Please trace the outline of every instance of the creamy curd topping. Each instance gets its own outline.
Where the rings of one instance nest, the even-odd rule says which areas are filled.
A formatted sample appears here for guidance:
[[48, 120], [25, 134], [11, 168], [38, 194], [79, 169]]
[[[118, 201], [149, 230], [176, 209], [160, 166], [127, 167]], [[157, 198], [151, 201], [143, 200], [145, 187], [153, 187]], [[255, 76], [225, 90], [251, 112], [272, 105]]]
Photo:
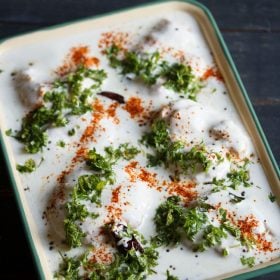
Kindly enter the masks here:
[[[251, 140], [236, 111], [206, 42], [194, 17], [185, 12], [176, 11], [100, 29], [82, 30], [80, 34], [67, 34], [65, 38], [33, 45], [29, 48], [18, 48], [3, 54], [2, 63], [6, 68], [0, 77], [0, 83], [5, 90], [5, 107], [1, 103], [1, 109], [14, 138], [10, 138], [16, 160], [20, 165], [22, 184], [30, 189], [25, 195], [33, 217], [37, 222], [40, 239], [45, 249], [45, 256], [53, 275], [61, 279], [78, 279], [77, 275], [94, 279], [126, 279], [133, 274], [134, 279], [178, 279], [207, 279], [215, 277], [277, 258], [280, 246], [279, 209], [273, 198], [268, 182]], [[36, 170], [32, 172], [34, 167], [25, 161], [30, 158], [34, 159]], [[80, 259], [86, 251], [84, 263]], [[71, 264], [70, 272], [64, 267]], [[34, 64], [27, 66], [31, 60]], [[15, 73], [11, 78], [10, 71]]]

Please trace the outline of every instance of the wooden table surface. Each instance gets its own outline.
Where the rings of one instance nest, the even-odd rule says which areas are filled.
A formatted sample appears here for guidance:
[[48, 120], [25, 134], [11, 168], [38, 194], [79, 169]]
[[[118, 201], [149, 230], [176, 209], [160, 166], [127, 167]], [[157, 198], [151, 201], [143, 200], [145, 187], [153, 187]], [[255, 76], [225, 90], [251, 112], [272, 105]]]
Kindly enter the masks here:
[[[279, 135], [280, 121], [280, 1], [276, 0], [219, 0], [201, 0], [210, 10], [215, 18], [233, 57], [266, 135], [278, 163], [280, 163], [280, 139]], [[101, 1], [89, 0], [0, 0], [0, 39], [20, 33], [29, 31], [63, 22], [103, 13], [151, 1], [139, 0], [135, 1], [123, 0], [114, 1], [105, 0]], [[21, 222], [3, 158], [2, 150], [0, 153], [0, 279], [38, 279], [30, 251]], [[275, 279], [280, 279], [280, 271], [254, 279]]]

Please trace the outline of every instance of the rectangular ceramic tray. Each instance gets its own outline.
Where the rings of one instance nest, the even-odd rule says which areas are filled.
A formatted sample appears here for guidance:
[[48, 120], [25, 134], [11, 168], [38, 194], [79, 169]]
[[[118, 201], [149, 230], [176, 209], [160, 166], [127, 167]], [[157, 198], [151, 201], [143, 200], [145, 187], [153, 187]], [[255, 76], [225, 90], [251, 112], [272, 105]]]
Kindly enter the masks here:
[[[280, 194], [280, 188], [279, 179], [280, 175], [278, 167], [258, 120], [239, 75], [215, 21], [210, 12], [202, 5], [194, 1], [178, 1], [176, 2], [162, 2], [143, 6], [103, 16], [90, 18], [73, 23], [69, 23], [49, 28], [39, 31], [3, 40], [0, 43], [0, 54], [19, 45], [25, 45], [44, 40], [51, 37], [63, 36], [66, 33], [76, 34], [82, 29], [88, 30], [93, 24], [95, 28], [106, 26], [108, 22], [112, 23], [126, 20], [127, 21], [139, 17], [147, 15], [152, 15], [161, 11], [167, 11], [177, 10], [186, 11], [192, 14], [196, 19], [214, 56], [216, 62], [224, 78], [227, 87], [233, 102], [236, 107], [238, 112], [252, 139], [258, 154], [261, 160], [267, 177], [272, 188], [273, 193], [277, 196], [279, 202]], [[5, 119], [0, 111], [0, 125], [1, 131], [0, 138], [6, 161], [17, 201], [34, 257], [39, 274], [41, 279], [52, 279], [44, 253], [35, 221], [31, 218], [30, 211], [30, 206], [27, 201], [20, 180], [18, 173], [15, 168], [16, 164], [8, 138], [3, 135], [8, 128], [5, 124]], [[270, 262], [255, 266], [253, 269], [242, 269], [230, 274], [223, 275], [222, 278], [246, 279], [274, 271], [280, 270], [280, 257]]]

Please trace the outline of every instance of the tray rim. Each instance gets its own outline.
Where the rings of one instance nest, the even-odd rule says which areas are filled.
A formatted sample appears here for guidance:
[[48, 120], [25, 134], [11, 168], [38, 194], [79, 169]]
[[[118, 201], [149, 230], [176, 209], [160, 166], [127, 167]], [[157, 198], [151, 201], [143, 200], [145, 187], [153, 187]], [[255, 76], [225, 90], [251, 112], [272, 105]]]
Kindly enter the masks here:
[[[0, 46], [7, 41], [12, 39], [16, 39], [26, 35], [32, 35], [38, 32], [45, 31], [49, 31], [77, 23], [85, 22], [90, 20], [94, 20], [127, 12], [138, 8], [142, 8], [154, 6], [165, 3], [186, 3], [196, 7], [202, 11], [209, 21], [214, 31], [217, 40], [222, 50], [224, 56], [232, 72], [234, 78], [240, 90], [246, 106], [249, 110], [250, 115], [252, 118], [263, 145], [278, 179], [280, 179], [280, 170], [271, 149], [267, 139], [249, 97], [233, 59], [221, 33], [214, 17], [208, 8], [203, 4], [195, 0], [155, 0], [151, 2], [132, 6], [104, 13], [68, 21], [25, 32], [21, 32], [15, 35], [5, 37], [0, 39]], [[18, 191], [16, 180], [13, 174], [13, 170], [5, 144], [4, 137], [5, 132], [0, 128], [0, 145], [8, 171], [9, 177], [16, 200], [17, 207], [20, 214], [22, 224], [31, 250], [33, 262], [35, 263], [36, 270], [40, 279], [46, 279], [38, 252], [35, 246], [35, 242], [32, 236], [30, 226], [28, 222], [20, 195]], [[280, 262], [268, 266], [239, 274], [226, 279], [240, 280], [248, 279], [273, 272], [280, 271]]]

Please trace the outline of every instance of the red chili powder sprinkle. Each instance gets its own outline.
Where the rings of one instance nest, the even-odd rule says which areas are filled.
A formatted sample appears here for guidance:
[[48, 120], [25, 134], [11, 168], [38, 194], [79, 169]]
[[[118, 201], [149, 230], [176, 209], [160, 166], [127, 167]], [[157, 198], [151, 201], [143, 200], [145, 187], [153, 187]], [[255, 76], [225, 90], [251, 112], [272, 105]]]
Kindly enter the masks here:
[[156, 187], [160, 192], [161, 188], [162, 187], [160, 187], [157, 179], [156, 178], [156, 173], [152, 173], [147, 170], [141, 167], [140, 172], [137, 176], [140, 180], [147, 183], [149, 187]]
[[57, 73], [62, 76], [74, 70], [79, 66], [81, 65], [88, 68], [94, 66], [98, 66], [99, 64], [99, 59], [95, 57], [90, 57], [89, 54], [90, 51], [88, 46], [80, 46], [78, 47], [74, 47], [70, 49], [70, 51], [66, 57], [66, 58], [63, 65], [58, 68]]
[[250, 215], [243, 220], [239, 220], [238, 219], [237, 224], [240, 229], [243, 236], [252, 240], [256, 243], [257, 248], [262, 251], [268, 251], [272, 252], [273, 251], [277, 249], [273, 249], [272, 242], [266, 240], [265, 237], [265, 233], [254, 233], [253, 230], [258, 226], [259, 222], [255, 219], [253, 215]]
[[115, 103], [112, 103], [106, 111], [109, 117], [113, 118], [114, 122], [114, 123], [119, 124], [120, 121], [119, 118], [116, 117], [116, 110], [119, 106], [119, 103], [117, 102], [113, 102]]
[[105, 114], [104, 115], [105, 112], [103, 104], [101, 103], [99, 99], [96, 99], [93, 104], [92, 106], [94, 111], [93, 112], [92, 119], [90, 125], [88, 125], [80, 139], [80, 142], [83, 143], [87, 142], [90, 140], [95, 141], [95, 139], [93, 137], [94, 134], [99, 127], [99, 124]]
[[106, 32], [101, 34], [101, 37], [98, 43], [98, 47], [102, 49], [104, 51], [109, 47], [113, 45], [117, 46], [119, 49], [124, 50], [125, 50], [128, 43], [128, 40], [129, 34], [124, 32]]
[[137, 116], [141, 116], [141, 115], [144, 111], [144, 109], [142, 105], [142, 100], [140, 98], [136, 97], [132, 97], [128, 99], [126, 103], [123, 107], [126, 111], [130, 114], [131, 118], [135, 118]]
[[276, 250], [278, 249], [273, 248], [273, 245], [271, 241], [267, 241], [265, 238], [265, 233], [254, 233], [254, 229], [258, 226], [259, 222], [253, 215], [248, 215], [250, 216], [245, 217], [245, 219], [240, 219], [236, 221], [234, 218], [235, 214], [228, 211], [227, 212], [227, 218], [235, 225], [240, 229], [241, 233], [242, 236], [250, 240], [256, 244], [258, 250], [266, 252], [268, 251], [271, 252]]
[[124, 170], [129, 176], [130, 182], [136, 182], [137, 178], [138, 179], [146, 183], [147, 183], [148, 186], [157, 190], [160, 191], [162, 190], [162, 186], [159, 183], [156, 177], [157, 176], [156, 173], [149, 172], [148, 170], [142, 167], [139, 167], [139, 166], [138, 162], [134, 161], [132, 161], [126, 166], [125, 166]]
[[271, 241], [267, 241], [265, 238], [265, 234], [263, 233], [261, 234], [256, 234], [255, 237], [257, 244], [258, 249], [262, 251], [267, 252], [267, 251], [271, 252], [275, 250], [276, 250], [278, 249], [274, 249]]
[[121, 186], [119, 186], [113, 190], [112, 193], [111, 202], [113, 203], [117, 203], [119, 202], [119, 198]]
[[122, 209], [118, 207], [115, 207], [111, 205], [109, 205], [106, 207], [108, 212], [107, 219], [108, 217], [109, 221], [121, 219], [122, 213]]
[[193, 189], [197, 186], [196, 185], [195, 183], [191, 181], [185, 182], [178, 182], [174, 181], [176, 182], [171, 182], [167, 183], [167, 187], [169, 195], [170, 194], [174, 194], [178, 195], [183, 199], [185, 203], [188, 203], [198, 198], [198, 192]]
[[136, 167], [137, 169], [138, 163], [137, 161], [133, 161], [131, 162], [127, 165], [125, 166], [124, 171], [128, 174], [130, 178], [130, 182], [135, 182], [137, 178]]
[[84, 65], [85, 67], [98, 66], [99, 63], [99, 59], [95, 57], [89, 57], [89, 47], [87, 46], [82, 46], [78, 47], [73, 47], [71, 50], [71, 61], [76, 65]]
[[113, 254], [110, 252], [103, 246], [93, 250], [93, 255], [91, 259], [90, 260], [91, 263], [97, 263], [106, 264], [110, 264], [112, 262], [113, 258]]
[[241, 219], [237, 221], [238, 226], [243, 234], [246, 235], [251, 235], [253, 234], [253, 230], [258, 226], [259, 222], [251, 215], [242, 220]]
[[219, 70], [214, 68], [214, 67], [207, 69], [204, 73], [202, 77], [202, 80], [205, 80], [209, 78], [210, 77], [215, 77], [217, 80], [224, 81], [223, 77], [219, 71]]

